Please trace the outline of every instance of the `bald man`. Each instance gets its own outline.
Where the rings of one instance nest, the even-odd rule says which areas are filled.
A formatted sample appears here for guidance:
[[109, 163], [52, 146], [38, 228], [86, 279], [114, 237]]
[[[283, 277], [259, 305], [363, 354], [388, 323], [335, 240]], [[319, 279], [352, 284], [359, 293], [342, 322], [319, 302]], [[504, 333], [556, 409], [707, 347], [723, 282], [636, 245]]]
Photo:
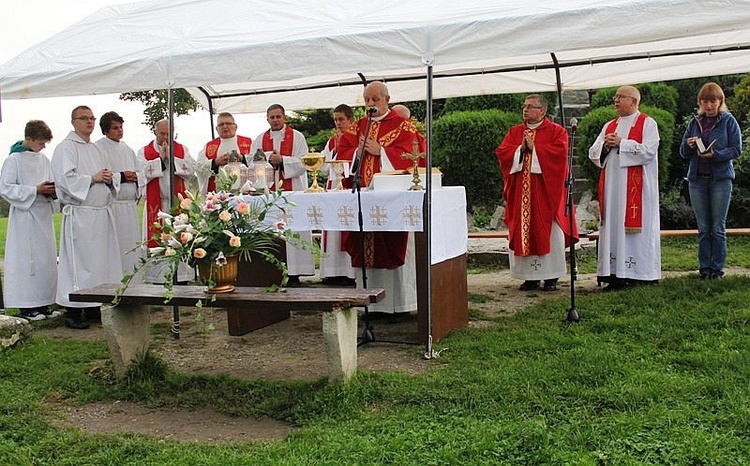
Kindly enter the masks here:
[[634, 86], [621, 86], [614, 95], [614, 107], [619, 117], [605, 124], [589, 151], [589, 158], [594, 164], [602, 169], [599, 184], [599, 196], [601, 219], [600, 235], [598, 243], [598, 261], [597, 270], [598, 282], [608, 283], [606, 290], [618, 290], [629, 286], [657, 281], [661, 278], [660, 229], [658, 177], [658, 148], [660, 139], [656, 121], [639, 111], [640, 93]]

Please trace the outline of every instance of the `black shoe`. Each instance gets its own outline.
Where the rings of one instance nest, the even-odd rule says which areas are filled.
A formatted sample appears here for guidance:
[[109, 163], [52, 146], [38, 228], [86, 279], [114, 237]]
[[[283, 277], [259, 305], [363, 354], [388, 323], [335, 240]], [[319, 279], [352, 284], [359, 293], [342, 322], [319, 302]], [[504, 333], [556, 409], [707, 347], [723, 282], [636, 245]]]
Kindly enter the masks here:
[[519, 290], [524, 291], [529, 291], [533, 290], [538, 289], [540, 285], [540, 281], [538, 280], [526, 280], [520, 285]]
[[622, 290], [628, 287], [628, 282], [623, 279], [615, 279], [610, 281], [607, 286], [602, 290], [606, 292], [617, 291]]
[[87, 329], [90, 327], [90, 323], [86, 320], [85, 315], [84, 309], [80, 308], [66, 308], [65, 321], [66, 327], [73, 329]]
[[298, 276], [289, 276], [287, 282], [287, 287], [299, 287], [301, 283], [300, 284], [300, 280]]
[[89, 308], [84, 308], [84, 321], [94, 322], [101, 323], [101, 311], [100, 307], [91, 307]]
[[542, 290], [546, 292], [556, 291], [557, 289], [557, 285], [558, 279], [548, 279], [543, 282], [545, 283], [544, 284]]
[[340, 284], [341, 286], [348, 287], [356, 287], [356, 280], [352, 278], [346, 277], [342, 277]]
[[65, 323], [66, 327], [73, 329], [80, 329], [78, 330], [88, 329], [90, 326], [89, 322], [80, 320], [70, 317], [65, 317]]

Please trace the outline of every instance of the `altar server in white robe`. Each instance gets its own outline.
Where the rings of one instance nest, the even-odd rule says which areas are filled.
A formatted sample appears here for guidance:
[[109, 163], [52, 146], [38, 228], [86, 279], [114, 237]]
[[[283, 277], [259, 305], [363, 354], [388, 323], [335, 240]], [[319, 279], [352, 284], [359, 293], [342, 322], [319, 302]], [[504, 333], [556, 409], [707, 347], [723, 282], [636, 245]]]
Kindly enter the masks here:
[[124, 133], [123, 123], [124, 119], [115, 112], [106, 112], [100, 119], [99, 123], [104, 137], [97, 141], [96, 145], [108, 156], [115, 179], [119, 177], [120, 187], [112, 206], [114, 213], [123, 266], [123, 274], [132, 273], [140, 258], [144, 253], [141, 243], [142, 237], [138, 209], [138, 203], [145, 189], [145, 177], [143, 173], [143, 164], [136, 156], [135, 152], [122, 140]]
[[111, 165], [105, 154], [90, 140], [96, 120], [91, 109], [85, 106], [78, 106], [72, 112], [73, 131], [55, 148], [52, 159], [52, 167], [57, 195], [63, 206], [63, 216], [59, 254], [57, 303], [66, 307], [66, 326], [79, 329], [88, 328], [88, 319], [97, 316], [100, 303], [83, 303], [69, 301], [70, 292], [106, 283], [118, 283], [122, 277], [122, 264], [112, 204], [119, 183], [115, 181]]
[[[267, 119], [270, 129], [260, 134], [253, 140], [250, 153], [254, 154], [259, 148], [267, 154], [268, 161], [274, 168], [274, 189], [281, 187], [285, 191], [302, 191], [308, 187], [306, 169], [301, 158], [309, 152], [306, 140], [303, 134], [287, 125], [284, 107], [279, 104], [273, 104], [267, 108]], [[286, 251], [289, 280], [289, 285], [293, 286], [299, 283], [299, 275], [315, 275], [315, 267], [314, 258], [311, 250], [298, 247], [287, 243]], [[303, 240], [311, 244], [312, 240], [311, 231], [297, 232]]]
[[59, 210], [50, 161], [41, 151], [52, 138], [52, 132], [42, 120], [33, 120], [26, 123], [24, 139], [13, 144], [0, 172], [0, 194], [10, 205], [5, 247], [4, 268], [4, 307], [18, 307], [22, 317], [31, 320], [42, 320], [52, 316], [53, 311], [49, 310], [48, 306], [55, 303], [57, 280], [57, 258], [56, 241], [52, 214]]
[[590, 149], [589, 156], [593, 163], [602, 169], [599, 184], [601, 226], [598, 244], [598, 261], [597, 270], [598, 282], [608, 282], [607, 290], [614, 290], [634, 285], [655, 282], [661, 278], [660, 231], [658, 173], [658, 148], [660, 139], [656, 122], [639, 111], [640, 93], [634, 86], [623, 86], [618, 89], [614, 98], [614, 105], [619, 117], [605, 124], [599, 135]]
[[[155, 247], [156, 243], [150, 240], [156, 231], [154, 224], [158, 222], [157, 215], [159, 211], [172, 213], [172, 200], [170, 196], [169, 165], [174, 158], [174, 176], [172, 182], [174, 195], [185, 193], [187, 182], [195, 175], [193, 159], [190, 155], [187, 147], [174, 141], [173, 146], [174, 152], [173, 157], [169, 157], [169, 122], [166, 118], [156, 123], [154, 129], [155, 139], [150, 143], [139, 150], [137, 156], [143, 165], [143, 175], [146, 180], [146, 205], [144, 215], [144, 224], [145, 238], [149, 247]], [[166, 270], [166, 264], [160, 267], [151, 265], [145, 269], [145, 281], [152, 283], [164, 283]], [[185, 263], [181, 263], [178, 267], [177, 274], [177, 282], [184, 282], [195, 279], [195, 271]]]

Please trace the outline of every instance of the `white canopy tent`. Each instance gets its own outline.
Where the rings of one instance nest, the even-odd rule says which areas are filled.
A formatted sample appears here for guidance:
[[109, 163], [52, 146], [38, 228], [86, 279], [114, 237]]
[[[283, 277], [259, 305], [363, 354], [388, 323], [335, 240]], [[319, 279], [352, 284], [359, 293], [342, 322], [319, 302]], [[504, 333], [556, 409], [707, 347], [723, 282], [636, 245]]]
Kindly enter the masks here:
[[556, 53], [563, 89], [590, 89], [613, 85], [750, 71], [750, 0], [612, 0], [604, 3], [587, 0], [531, 0], [523, 3], [504, 0], [476, 0], [468, 3], [443, 0], [352, 0], [348, 2], [283, 0], [274, 2], [218, 0], [152, 0], [105, 8], [0, 66], [0, 95], [5, 99], [86, 95], [169, 88], [188, 88], [204, 106], [215, 111], [262, 112], [272, 103], [281, 103], [289, 109], [328, 108], [343, 102], [361, 105], [361, 78], [387, 80], [394, 101], [426, 99], [426, 69], [432, 66], [434, 98], [468, 95], [556, 90], [556, 81], [550, 53]]
[[[459, 3], [454, 0], [351, 0], [343, 3], [331, 0], [278, 0], [274, 2], [219, 0], [153, 0], [104, 8], [0, 66], [0, 94], [5, 100], [116, 93], [158, 89], [187, 88], [209, 111], [262, 112], [272, 103], [280, 103], [290, 110], [333, 107], [342, 102], [362, 105], [362, 81], [386, 80], [394, 101], [426, 100], [428, 104], [428, 155], [431, 148], [431, 100], [435, 98], [469, 95], [600, 88], [606, 86], [750, 71], [750, 0], [611, 0], [605, 4], [589, 0], [477, 0]], [[428, 188], [425, 216], [430, 219], [430, 193]], [[429, 221], [426, 244], [430, 244]]]

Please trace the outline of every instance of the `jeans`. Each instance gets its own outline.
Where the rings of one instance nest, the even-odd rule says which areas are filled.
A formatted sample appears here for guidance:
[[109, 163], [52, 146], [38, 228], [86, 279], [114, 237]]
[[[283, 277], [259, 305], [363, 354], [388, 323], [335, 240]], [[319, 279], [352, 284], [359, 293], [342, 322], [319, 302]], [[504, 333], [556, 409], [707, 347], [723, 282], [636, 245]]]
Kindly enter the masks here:
[[704, 177], [699, 175], [696, 181], [689, 181], [690, 198], [698, 225], [698, 256], [701, 276], [722, 276], [727, 252], [726, 235], [726, 221], [733, 187], [731, 179], [715, 180], [711, 177]]

